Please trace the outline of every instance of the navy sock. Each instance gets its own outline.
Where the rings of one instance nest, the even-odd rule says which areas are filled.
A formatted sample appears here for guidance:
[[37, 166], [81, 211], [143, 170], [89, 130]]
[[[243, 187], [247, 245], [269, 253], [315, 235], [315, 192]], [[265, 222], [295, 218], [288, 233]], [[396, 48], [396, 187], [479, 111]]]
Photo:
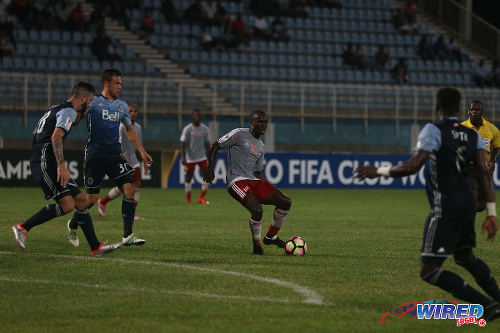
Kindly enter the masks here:
[[496, 301], [500, 303], [500, 291], [498, 287], [497, 283], [490, 270], [487, 264], [478, 257], [474, 257], [474, 260], [472, 265], [468, 267], [464, 266], [473, 276], [480, 287], [491, 297]]
[[22, 227], [28, 231], [32, 228], [36, 226], [46, 222], [56, 217], [63, 215], [63, 211], [59, 204], [51, 204], [44, 207], [34, 215], [27, 220], [26, 222], [22, 223]]
[[73, 216], [69, 223], [69, 225], [70, 229], [74, 230], [78, 229], [78, 225], [76, 217], [76, 213], [77, 211], [75, 208]]
[[81, 228], [89, 244], [92, 251], [97, 249], [101, 245], [95, 233], [92, 220], [89, 213], [88, 208], [83, 211], [75, 211], [75, 215], [77, 223]]
[[133, 231], [132, 232], [132, 228], [134, 221], [134, 215], [135, 211], [134, 202], [133, 198], [125, 198], [124, 196], [122, 203], [122, 208], [123, 224], [124, 232], [123, 236], [124, 238], [129, 236]]
[[469, 303], [478, 304], [485, 306], [491, 305], [494, 301], [481, 293], [466, 283], [461, 277], [454, 273], [443, 269], [437, 269], [422, 278], [427, 282], [440, 288], [450, 293], [454, 296]]

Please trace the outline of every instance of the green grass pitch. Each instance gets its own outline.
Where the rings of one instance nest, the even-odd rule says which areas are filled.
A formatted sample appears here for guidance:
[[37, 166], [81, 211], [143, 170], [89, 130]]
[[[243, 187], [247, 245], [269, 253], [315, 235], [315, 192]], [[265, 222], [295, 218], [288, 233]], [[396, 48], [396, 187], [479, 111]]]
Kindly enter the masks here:
[[[134, 223], [134, 233], [148, 241], [143, 247], [123, 247], [104, 258], [92, 258], [83, 235], [79, 230], [80, 247], [76, 248], [67, 242], [66, 225], [69, 215], [34, 228], [27, 237], [25, 251], [16, 246], [9, 228], [22, 219], [26, 219], [46, 203], [40, 189], [0, 188], [0, 332], [116, 332], [120, 331], [159, 332], [451, 332], [480, 329], [476, 324], [457, 328], [454, 320], [420, 320], [404, 316], [386, 324], [378, 323], [383, 314], [403, 303], [453, 297], [421, 281], [418, 276], [420, 242], [428, 206], [424, 191], [372, 190], [282, 190], [293, 199], [292, 209], [280, 234], [283, 239], [299, 234], [307, 241], [308, 253], [306, 257], [288, 257], [281, 248], [264, 246], [265, 256], [252, 256], [248, 222], [249, 214], [223, 190], [210, 190], [207, 195], [210, 205], [184, 204], [184, 190], [143, 189], [137, 212], [146, 219]], [[108, 203], [108, 217], [100, 218], [95, 207], [91, 211], [97, 234], [101, 241], [117, 242], [122, 236], [121, 199]], [[487, 262], [495, 275], [500, 278], [500, 246], [498, 242], [488, 244], [479, 232], [484, 214], [480, 214], [476, 223], [478, 238], [477, 254]], [[461, 275], [475, 287], [474, 279], [450, 260], [444, 266]], [[264, 206], [263, 233], [271, 221], [272, 207]], [[499, 331], [500, 322], [492, 322], [485, 327], [490, 331]], [[197, 198], [199, 190], [195, 189], [192, 197]]]

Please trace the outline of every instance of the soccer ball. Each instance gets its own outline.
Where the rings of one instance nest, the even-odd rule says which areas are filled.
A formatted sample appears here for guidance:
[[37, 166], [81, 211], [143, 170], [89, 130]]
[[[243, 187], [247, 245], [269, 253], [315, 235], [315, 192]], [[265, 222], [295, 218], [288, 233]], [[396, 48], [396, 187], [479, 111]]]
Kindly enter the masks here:
[[291, 238], [286, 242], [285, 247], [285, 253], [288, 255], [298, 256], [302, 256], [306, 255], [307, 250], [307, 246], [305, 241], [299, 236], [296, 236]]

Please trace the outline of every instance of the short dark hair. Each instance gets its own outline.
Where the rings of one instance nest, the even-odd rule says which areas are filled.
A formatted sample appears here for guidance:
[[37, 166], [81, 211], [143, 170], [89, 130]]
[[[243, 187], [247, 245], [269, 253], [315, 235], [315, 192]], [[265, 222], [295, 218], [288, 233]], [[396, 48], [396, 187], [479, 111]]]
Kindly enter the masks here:
[[260, 110], [256, 110], [252, 112], [250, 116], [250, 119], [252, 119], [257, 116], [266, 116], [266, 113], [264, 111]]
[[95, 90], [92, 84], [88, 83], [89, 82], [79, 81], [72, 89], [72, 96], [77, 97], [79, 97], [83, 95], [87, 95], [94, 94]]
[[437, 103], [441, 111], [446, 111], [454, 114], [459, 112], [460, 104], [462, 96], [459, 90], [453, 87], [445, 87], [439, 89], [437, 93]]
[[198, 112], [196, 113], [201, 113], [200, 110], [201, 109], [195, 108], [194, 108], [192, 112], [193, 113]]
[[477, 99], [473, 99], [471, 100], [470, 100], [468, 104], [469, 106], [469, 107], [474, 103], [480, 104], [481, 109], [485, 108], [484, 107], [484, 104], [482, 100]]
[[122, 73], [117, 69], [115, 68], [107, 68], [109, 69], [105, 69], [102, 74], [102, 80], [103, 82], [106, 81], [110, 82], [111, 81], [113, 77], [123, 77]]

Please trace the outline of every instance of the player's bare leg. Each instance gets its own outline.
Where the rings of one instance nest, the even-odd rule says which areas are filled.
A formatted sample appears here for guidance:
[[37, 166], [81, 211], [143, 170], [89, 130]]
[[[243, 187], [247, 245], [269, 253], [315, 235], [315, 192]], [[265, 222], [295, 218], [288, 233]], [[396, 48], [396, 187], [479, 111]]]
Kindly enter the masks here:
[[[210, 203], [206, 200], [205, 196], [209, 186], [209, 184], [204, 181], [203, 181], [201, 185], [201, 191], [200, 195], [198, 199], [198, 203], [205, 204], [203, 205], [207, 205]], [[209, 169], [203, 169], [201, 170], [205, 179], [206, 176]]]
[[270, 205], [274, 205], [275, 207], [273, 214], [273, 220], [263, 241], [267, 245], [274, 244], [281, 248], [284, 248], [285, 242], [279, 238], [277, 234], [282, 227], [284, 223], [290, 209], [292, 203], [291, 199], [282, 193], [279, 189], [275, 188], [272, 191], [266, 199], [264, 203]]
[[261, 203], [255, 195], [251, 193], [247, 193], [241, 203], [251, 214], [251, 217], [249, 221], [249, 225], [251, 230], [252, 235], [253, 249], [253, 254], [261, 255], [264, 254], [261, 244], [260, 239], [261, 241], [262, 221], [263, 211]]
[[186, 173], [185, 178], [185, 185], [184, 183], [186, 198], [186, 203], [189, 204], [191, 203], [191, 192], [192, 186], [191, 182], [193, 174], [192, 172], [188, 172], [190, 173]]

